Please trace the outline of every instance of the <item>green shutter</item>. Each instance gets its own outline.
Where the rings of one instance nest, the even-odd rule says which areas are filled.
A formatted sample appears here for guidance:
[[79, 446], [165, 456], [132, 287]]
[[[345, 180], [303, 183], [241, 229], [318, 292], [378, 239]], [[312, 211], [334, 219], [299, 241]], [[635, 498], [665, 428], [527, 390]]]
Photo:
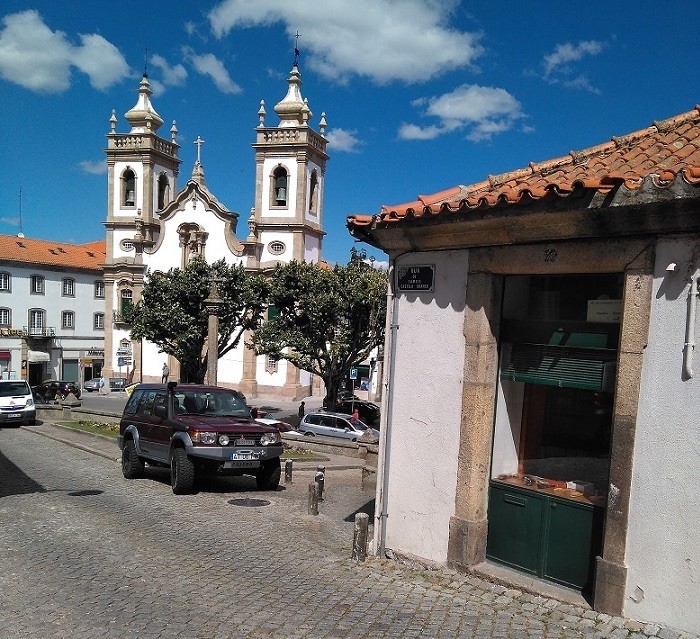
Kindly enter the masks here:
[[502, 344], [500, 377], [507, 380], [555, 386], [600, 391], [613, 391], [615, 369], [616, 351], [610, 349], [565, 347], [536, 344]]

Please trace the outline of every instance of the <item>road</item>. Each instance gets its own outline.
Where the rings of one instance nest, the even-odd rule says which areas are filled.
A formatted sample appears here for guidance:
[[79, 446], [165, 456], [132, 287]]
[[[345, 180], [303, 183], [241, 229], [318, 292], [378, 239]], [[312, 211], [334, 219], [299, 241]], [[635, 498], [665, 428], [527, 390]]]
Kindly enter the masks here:
[[[314, 518], [306, 513], [306, 494], [314, 471], [295, 474], [295, 482], [270, 493], [255, 492], [253, 479], [244, 478], [219, 479], [192, 496], [173, 496], [166, 471], [151, 468], [145, 480], [125, 481], [117, 463], [59, 443], [26, 429], [0, 428], [0, 635], [3, 639], [182, 638], [300, 638], [457, 637], [502, 638], [556, 637], [675, 638], [656, 627], [629, 627], [622, 620], [497, 586], [470, 575], [410, 568], [388, 560], [351, 561], [354, 512], [366, 506], [372, 496], [360, 490], [359, 470], [328, 472], [321, 514]], [[233, 505], [231, 499], [260, 498], [270, 503], [256, 507]]]

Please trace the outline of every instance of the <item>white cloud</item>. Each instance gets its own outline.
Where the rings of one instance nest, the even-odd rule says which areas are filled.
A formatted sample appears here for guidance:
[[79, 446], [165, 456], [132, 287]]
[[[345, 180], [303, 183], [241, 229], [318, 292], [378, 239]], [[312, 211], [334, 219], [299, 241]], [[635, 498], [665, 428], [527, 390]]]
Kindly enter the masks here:
[[600, 54], [607, 44], [603, 42], [591, 40], [589, 41], [581, 41], [576, 44], [569, 43], [557, 44], [553, 52], [543, 57], [542, 64], [544, 69], [543, 79], [552, 84], [560, 83], [567, 87], [585, 90], [593, 93], [600, 94], [600, 90], [593, 86], [586, 75], [580, 73], [572, 77], [577, 72], [573, 63], [579, 63], [587, 56], [595, 56]]
[[328, 148], [332, 150], [340, 152], [359, 153], [361, 148], [365, 143], [357, 138], [357, 130], [347, 130], [340, 128], [335, 128], [328, 131], [325, 136], [328, 140]]
[[70, 87], [72, 66], [89, 75], [90, 83], [95, 89], [104, 90], [129, 76], [129, 68], [124, 58], [115, 46], [97, 34], [80, 35], [81, 45], [72, 45], [63, 31], [50, 31], [37, 11], [30, 10], [5, 16], [2, 21], [4, 27], [0, 33], [0, 77], [37, 93], [62, 93]]
[[502, 88], [464, 84], [449, 93], [429, 98], [421, 98], [413, 101], [412, 105], [424, 108], [422, 115], [439, 119], [439, 123], [423, 127], [416, 124], [404, 123], [399, 127], [398, 138], [409, 140], [430, 140], [447, 133], [468, 128], [467, 140], [478, 141], [489, 139], [494, 135], [510, 129], [517, 120], [523, 117], [519, 101]]
[[20, 218], [18, 217], [0, 217], [0, 222], [11, 226], [19, 226], [20, 224]]
[[263, 3], [246, 0], [224, 0], [207, 15], [216, 38], [222, 38], [235, 28], [247, 28], [283, 22], [291, 40], [296, 31], [300, 31], [299, 47], [303, 55], [308, 54], [309, 66], [325, 77], [342, 82], [354, 75], [367, 76], [379, 84], [398, 80], [408, 83], [422, 82], [444, 72], [470, 65], [483, 51], [479, 34], [459, 31], [450, 26], [450, 14], [456, 3], [436, 0], [356, 0], [351, 3], [344, 0], [326, 0], [321, 11], [310, 1], [267, 0]]
[[83, 171], [87, 173], [99, 175], [107, 173], [107, 166], [106, 162], [102, 161], [81, 161], [79, 165]]
[[183, 65], [178, 63], [171, 66], [164, 57], [154, 53], [150, 58], [149, 63], [159, 70], [162, 76], [159, 83], [161, 85], [159, 93], [168, 86], [183, 86], [188, 76], [187, 71]]
[[187, 61], [191, 64], [198, 73], [210, 77], [219, 91], [226, 94], [237, 94], [242, 92], [241, 87], [235, 82], [231, 78], [223, 63], [212, 54], [196, 54], [190, 47], [184, 47], [183, 52]]

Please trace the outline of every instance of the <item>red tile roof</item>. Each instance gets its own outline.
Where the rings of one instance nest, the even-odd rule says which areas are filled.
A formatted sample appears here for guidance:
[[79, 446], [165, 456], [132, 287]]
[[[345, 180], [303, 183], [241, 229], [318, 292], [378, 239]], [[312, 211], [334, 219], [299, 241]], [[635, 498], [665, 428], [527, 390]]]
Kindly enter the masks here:
[[572, 151], [566, 156], [539, 163], [532, 162], [525, 168], [502, 174], [468, 186], [457, 186], [429, 196], [420, 195], [417, 200], [393, 206], [383, 205], [378, 215], [350, 215], [347, 222], [349, 229], [367, 227], [385, 228], [402, 223], [409, 223], [411, 219], [438, 217], [461, 211], [516, 205], [526, 205], [540, 199], [561, 197], [581, 188], [606, 192], [621, 184], [632, 190], [639, 189], [648, 177], [656, 187], [662, 188], [671, 183], [679, 176], [690, 184], [700, 185], [700, 105], [693, 110], [662, 121], [656, 121], [648, 128], [619, 137], [614, 137], [608, 142], [577, 152]]
[[99, 271], [106, 258], [106, 242], [102, 240], [84, 244], [75, 244], [33, 239], [18, 236], [0, 235], [0, 262], [30, 263], [38, 267], [45, 266], [67, 270], [73, 269]]

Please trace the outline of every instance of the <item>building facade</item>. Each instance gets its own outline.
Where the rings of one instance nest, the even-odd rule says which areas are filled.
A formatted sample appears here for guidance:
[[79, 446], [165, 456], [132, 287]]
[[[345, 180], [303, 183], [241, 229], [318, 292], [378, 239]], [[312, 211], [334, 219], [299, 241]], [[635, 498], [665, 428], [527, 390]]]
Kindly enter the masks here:
[[[697, 597], [700, 569], [700, 498], [694, 487], [700, 460], [697, 438], [700, 420], [699, 385], [695, 352], [700, 265], [700, 110], [696, 109], [598, 146], [398, 206], [384, 207], [378, 215], [349, 217], [351, 234], [390, 253], [392, 289], [385, 350], [385, 392], [377, 497], [376, 547], [467, 570], [486, 570], [495, 565], [517, 584], [523, 574], [532, 589], [553, 584], [584, 594], [596, 610], [692, 632], [700, 631]], [[422, 401], [415, 402], [418, 383]]]
[[31, 239], [20, 236], [0, 235], [0, 356], [0, 373], [3, 379], [25, 379], [33, 386], [49, 379], [65, 379], [80, 384], [101, 374], [104, 361], [104, 344], [105, 322], [104, 309], [105, 289], [101, 266], [105, 258], [105, 241], [78, 245]]
[[[175, 122], [171, 127], [169, 140], [157, 135], [163, 122], [150, 101], [151, 89], [146, 75], [140, 82], [137, 104], [124, 115], [131, 128], [128, 133], [117, 133], [117, 116], [112, 114], [106, 152], [108, 168], [107, 255], [104, 268], [106, 294], [105, 311], [108, 322], [105, 333], [106, 369], [108, 376], [127, 376], [135, 381], [160, 381], [163, 364], [167, 363], [173, 380], [179, 378], [179, 364], [150, 343], [132, 340], [122, 312], [125, 307], [138, 302], [149, 271], [166, 271], [174, 267], [183, 267], [196, 254], [211, 262], [222, 259], [231, 264], [241, 264], [251, 272], [265, 272], [294, 259], [317, 262], [321, 259], [323, 200], [326, 160], [325, 116], [320, 117], [320, 133], [310, 128], [311, 111], [301, 92], [301, 76], [296, 63], [290, 73], [286, 95], [274, 108], [280, 123], [267, 127], [264, 100], [260, 105], [255, 144], [256, 189], [246, 237], [237, 238], [238, 214], [220, 203], [206, 184], [201, 156], [202, 139], [197, 137], [198, 155], [190, 178], [180, 191], [177, 184], [180, 163]], [[242, 342], [218, 361], [218, 384], [238, 388], [252, 397], [269, 393], [295, 399], [311, 394], [313, 379], [285, 361], [272, 361], [245, 348]]]

